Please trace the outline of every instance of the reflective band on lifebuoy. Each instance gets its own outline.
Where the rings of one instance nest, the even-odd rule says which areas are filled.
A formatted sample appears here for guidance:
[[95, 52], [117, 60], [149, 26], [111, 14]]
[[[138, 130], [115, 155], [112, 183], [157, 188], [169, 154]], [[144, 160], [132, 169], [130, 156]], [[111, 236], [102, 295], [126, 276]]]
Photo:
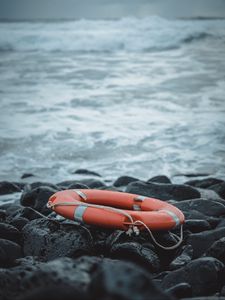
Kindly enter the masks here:
[[169, 230], [184, 223], [184, 215], [179, 209], [169, 203], [157, 199], [144, 196], [127, 193], [103, 190], [80, 189], [78, 190], [68, 190], [60, 191], [51, 196], [47, 205], [53, 209], [57, 213], [66, 218], [87, 224], [117, 229], [126, 230], [135, 223], [141, 229], [143, 229], [143, 223], [151, 230]]

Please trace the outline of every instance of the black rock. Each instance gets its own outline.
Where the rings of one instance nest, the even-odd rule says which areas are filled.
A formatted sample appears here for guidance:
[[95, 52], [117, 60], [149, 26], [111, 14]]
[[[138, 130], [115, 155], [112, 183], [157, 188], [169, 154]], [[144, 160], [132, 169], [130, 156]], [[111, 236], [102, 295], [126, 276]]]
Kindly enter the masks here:
[[36, 188], [35, 188], [29, 191], [24, 191], [21, 197], [21, 199], [20, 201], [23, 206], [27, 206], [39, 211], [40, 212], [44, 214], [47, 214], [51, 212], [51, 210], [50, 209], [46, 207], [46, 205], [49, 199], [53, 194], [57, 192], [57, 190], [50, 187], [44, 186]]
[[16, 227], [20, 232], [22, 229], [29, 221], [27, 218], [22, 217], [16, 217], [14, 218], [9, 222], [12, 226]]
[[182, 300], [225, 300], [225, 297], [215, 296], [211, 296], [207, 297], [205, 296], [203, 297], [199, 297], [185, 298]]
[[30, 177], [34, 177], [35, 175], [31, 173], [24, 173], [21, 177], [21, 179], [29, 178]]
[[208, 249], [211, 247], [214, 242], [220, 239], [225, 236], [225, 228], [217, 228], [219, 229], [209, 230], [211, 231], [206, 231], [199, 233], [189, 235], [189, 236], [187, 240], [187, 244], [191, 245], [193, 249], [193, 256], [194, 258], [199, 257]]
[[146, 181], [149, 182], [153, 182], [158, 183], [169, 184], [173, 183], [171, 181], [167, 176], [163, 175], [161, 175], [153, 177]]
[[211, 228], [211, 226], [208, 221], [204, 220], [203, 220], [189, 219], [191, 220], [186, 220], [184, 226], [184, 228], [188, 230], [193, 233], [198, 233], [203, 231], [210, 230]]
[[122, 176], [118, 178], [117, 178], [113, 184], [116, 187], [127, 186], [129, 183], [139, 181], [139, 179], [129, 176]]
[[211, 189], [217, 193], [222, 199], [225, 199], [225, 182], [221, 182], [223, 183], [219, 183], [215, 185], [211, 186], [210, 185], [210, 189]]
[[70, 189], [89, 189], [89, 187], [87, 185], [80, 183], [77, 182], [72, 184], [67, 188]]
[[20, 243], [21, 238], [21, 234], [18, 230], [18, 229], [11, 225], [6, 223], [0, 223], [0, 237], [1, 239], [5, 239], [13, 241], [13, 242]]
[[85, 185], [92, 189], [96, 188], [100, 188], [105, 186], [105, 183], [99, 180], [93, 179], [84, 179], [79, 182]]
[[79, 169], [74, 172], [73, 173], [73, 174], [88, 175], [92, 175], [96, 176], [101, 177], [101, 175], [99, 173], [85, 169]]
[[20, 192], [21, 190], [21, 188], [17, 185], [14, 183], [6, 181], [2, 181], [1, 183], [0, 181], [0, 195], [11, 194], [11, 193]]
[[55, 221], [51, 221], [44, 219], [35, 219], [37, 220], [30, 221], [22, 230], [24, 238], [24, 242], [23, 249], [25, 255], [30, 256], [28, 255], [36, 256], [40, 259], [44, 261], [52, 260], [56, 258], [65, 256], [70, 257], [76, 257], [82, 255], [91, 253], [92, 249], [92, 239], [89, 232], [79, 225], [73, 224], [60, 224]]
[[35, 182], [28, 184], [26, 184], [25, 189], [27, 191], [33, 190], [33, 189], [41, 187], [48, 187], [53, 189], [58, 190], [58, 186], [54, 184], [47, 182], [41, 182], [37, 181], [39, 182]]
[[193, 250], [191, 245], [186, 245], [188, 246], [184, 246], [181, 253], [170, 263], [169, 268], [171, 270], [175, 270], [185, 266], [187, 264], [192, 260], [193, 254]]
[[210, 256], [216, 258], [225, 264], [225, 237], [223, 237], [212, 244], [210, 248], [208, 249], [204, 255], [206, 256]]
[[92, 273], [94, 270], [96, 265], [100, 263], [101, 259], [93, 257], [82, 257], [82, 258], [75, 260], [67, 258], [61, 258], [47, 263], [31, 264], [25, 264], [6, 270], [0, 270], [0, 299], [12, 300], [15, 299], [72, 299], [86, 299], [88, 285], [89, 285], [92, 278]]
[[184, 212], [187, 212], [186, 218], [189, 219], [189, 218], [188, 214], [192, 211], [198, 212], [203, 214], [207, 216], [218, 217], [225, 215], [225, 205], [220, 202], [211, 200], [199, 199], [195, 199], [193, 200], [188, 200], [177, 203], [174, 203], [175, 206]]
[[123, 243], [115, 244], [112, 246], [110, 254], [114, 258], [128, 260], [137, 263], [146, 268], [151, 272], [159, 272], [160, 268], [160, 262], [155, 252], [154, 252], [148, 247], [147, 247], [135, 242], [126, 242], [128, 243]]
[[21, 247], [18, 244], [8, 240], [4, 239], [0, 239], [0, 268], [5, 267], [9, 267], [13, 264], [15, 260], [21, 257], [22, 255]]
[[0, 222], [1, 222], [5, 221], [6, 217], [6, 210], [2, 209], [0, 209]]
[[101, 264], [97, 265], [94, 273], [93, 274], [89, 292], [92, 295], [93, 299], [104, 300], [108, 299], [115, 300], [113, 299], [130, 300], [144, 300], [148, 299], [161, 300], [168, 300], [172, 298], [164, 292], [159, 290], [153, 283], [148, 273], [144, 270], [138, 266], [131, 263], [116, 260], [112, 260], [104, 259]]
[[192, 289], [190, 285], [191, 284], [185, 283], [180, 283], [168, 289], [167, 292], [173, 296], [177, 299], [178, 297], [178, 299], [182, 298], [191, 297], [192, 295]]
[[149, 182], [147, 183], [141, 182], [137, 182], [129, 183], [126, 189], [126, 192], [131, 193], [138, 194], [149, 197], [158, 198], [162, 200], [168, 200], [172, 199], [175, 200], [180, 201], [188, 199], [195, 199], [200, 197], [200, 193], [195, 189], [189, 186], [174, 184], [162, 184]]
[[205, 178], [207, 179], [197, 180], [193, 180], [185, 182], [186, 185], [189, 185], [200, 188], [209, 188], [214, 185], [220, 183], [221, 183], [224, 181], [219, 179], [213, 178]]
[[182, 268], [172, 272], [165, 276], [162, 281], [162, 289], [168, 289], [173, 287], [180, 283], [186, 283], [190, 285], [192, 289], [193, 296], [204, 296], [211, 295], [216, 292], [217, 292], [220, 287], [221, 283], [221, 274], [224, 268], [223, 263], [218, 260], [214, 258], [208, 257], [203, 257], [205, 258], [200, 258], [193, 261], [189, 263], [189, 264]]

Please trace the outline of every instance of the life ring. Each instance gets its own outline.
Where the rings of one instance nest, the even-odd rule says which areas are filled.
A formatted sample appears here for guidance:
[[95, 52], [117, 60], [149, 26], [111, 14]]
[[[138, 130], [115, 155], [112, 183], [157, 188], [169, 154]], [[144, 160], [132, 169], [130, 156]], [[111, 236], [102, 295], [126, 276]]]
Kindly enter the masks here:
[[164, 201], [135, 194], [114, 191], [85, 189], [74, 189], [68, 190], [60, 191], [51, 196], [48, 202], [47, 206], [52, 209], [58, 214], [66, 218], [88, 224], [107, 228], [111, 228], [123, 230], [128, 230], [129, 226], [134, 224], [139, 225], [139, 229], [145, 229], [141, 224], [145, 224], [150, 230], [170, 230], [184, 223], [184, 215], [178, 208]]

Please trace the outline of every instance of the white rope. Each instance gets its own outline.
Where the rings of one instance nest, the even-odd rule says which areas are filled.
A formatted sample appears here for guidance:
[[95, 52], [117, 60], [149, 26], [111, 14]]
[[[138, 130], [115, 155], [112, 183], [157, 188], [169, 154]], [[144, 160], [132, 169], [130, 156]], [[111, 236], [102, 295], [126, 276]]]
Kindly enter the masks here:
[[99, 208], [107, 211], [108, 210], [118, 213], [119, 213], [125, 216], [129, 219], [131, 224], [130, 223], [128, 230], [125, 232], [129, 235], [133, 235], [131, 234], [134, 233], [139, 236], [140, 232], [140, 231], [136, 225], [142, 225], [148, 232], [151, 238], [156, 245], [160, 248], [164, 250], [173, 250], [179, 247], [183, 241], [183, 225], [180, 226], [180, 237], [173, 233], [170, 234], [177, 239], [177, 243], [175, 245], [171, 246], [164, 246], [157, 242], [152, 232], [148, 226], [143, 222], [139, 220], [134, 221], [131, 215], [123, 210], [116, 208], [113, 207], [94, 204], [85, 203], [80, 204], [80, 202], [68, 202], [50, 203], [48, 201], [47, 205], [49, 208], [53, 208], [57, 206], [63, 206], [61, 205], [70, 206], [76, 206], [83, 205], [88, 207]]

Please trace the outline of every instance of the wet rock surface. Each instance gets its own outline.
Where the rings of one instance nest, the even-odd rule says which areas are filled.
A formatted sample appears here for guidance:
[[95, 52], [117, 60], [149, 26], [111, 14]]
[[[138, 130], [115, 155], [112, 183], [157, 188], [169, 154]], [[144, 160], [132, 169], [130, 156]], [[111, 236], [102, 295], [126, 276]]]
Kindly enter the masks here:
[[[203, 299], [214, 300], [223, 299], [225, 295], [225, 214], [224, 181], [213, 177], [198, 180], [190, 180], [184, 184], [173, 184], [169, 178], [163, 175], [153, 177], [144, 182], [134, 177], [128, 176], [122, 176], [107, 186], [103, 177], [100, 181], [95, 172], [80, 169], [75, 175], [85, 176], [81, 181], [74, 180], [64, 181], [57, 184], [46, 182], [33, 182], [28, 184], [4, 182], [0, 182], [0, 194], [12, 197], [12, 202], [0, 202], [0, 299], [9, 300], [61, 299], [108, 300], [141, 300], [154, 299], [163, 300], [188, 299], [199, 300]], [[58, 218], [55, 213], [47, 208], [46, 204], [50, 196], [58, 190], [90, 188], [116, 190], [123, 190], [148, 197], [153, 197], [168, 201], [183, 211], [186, 218], [183, 243], [177, 249], [165, 250], [154, 244], [147, 232], [143, 232], [139, 235], [129, 235], [119, 230], [103, 229]], [[177, 243], [177, 238], [172, 234], [179, 234], [179, 229], [175, 229], [171, 232], [154, 232], [155, 239], [164, 246], [171, 246]]]

